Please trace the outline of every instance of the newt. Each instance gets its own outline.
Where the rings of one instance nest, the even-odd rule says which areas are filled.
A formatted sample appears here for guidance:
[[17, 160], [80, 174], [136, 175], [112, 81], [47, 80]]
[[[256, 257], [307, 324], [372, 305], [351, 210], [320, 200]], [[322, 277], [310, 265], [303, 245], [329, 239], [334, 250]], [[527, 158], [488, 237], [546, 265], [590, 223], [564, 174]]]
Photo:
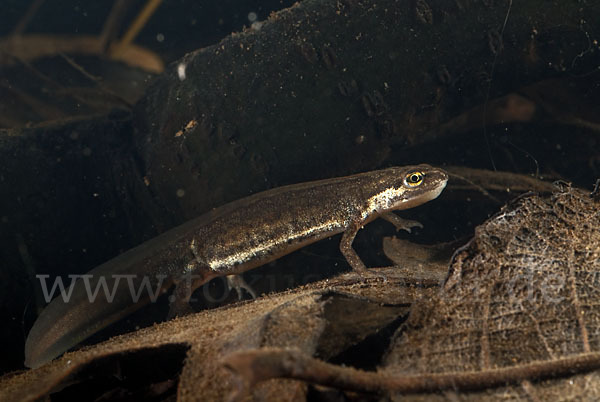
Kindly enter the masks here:
[[[25, 346], [25, 365], [33, 368], [38, 367], [58, 356], [93, 334], [154, 300], [153, 289], [163, 294], [175, 284], [175, 289], [171, 298], [171, 316], [187, 309], [191, 292], [215, 277], [226, 277], [239, 294], [246, 284], [236, 275], [265, 264], [314, 242], [341, 233], [340, 250], [352, 269], [362, 275], [367, 271], [365, 265], [352, 246], [356, 234], [364, 225], [380, 217], [407, 231], [420, 223], [402, 219], [391, 211], [412, 208], [437, 198], [446, 185], [449, 176], [441, 169], [422, 164], [413, 166], [395, 167], [347, 176], [290, 185], [261, 192], [224, 205], [172, 229], [100, 265], [73, 283], [70, 297], [59, 296], [53, 299], [36, 320], [28, 335]], [[111, 297], [103, 297], [101, 292], [92, 298], [90, 294], [103, 280], [108, 290], [115, 290]]]

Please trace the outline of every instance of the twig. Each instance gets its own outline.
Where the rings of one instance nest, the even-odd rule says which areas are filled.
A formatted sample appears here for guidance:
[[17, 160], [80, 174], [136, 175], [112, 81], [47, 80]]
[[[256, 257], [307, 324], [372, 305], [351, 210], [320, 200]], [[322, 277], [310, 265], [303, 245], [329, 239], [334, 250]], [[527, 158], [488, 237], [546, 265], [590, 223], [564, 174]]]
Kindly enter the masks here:
[[137, 35], [145, 25], [149, 19], [153, 14], [161, 3], [163, 0], [149, 0], [144, 7], [129, 27], [122, 39], [112, 50], [111, 53], [113, 55], [118, 53], [133, 41]]
[[369, 372], [327, 363], [306, 355], [296, 350], [288, 350], [280, 348], [265, 348], [261, 349], [234, 353], [224, 360], [224, 366], [233, 372], [235, 384], [239, 387], [231, 396], [230, 402], [243, 400], [255, 384], [269, 379], [278, 378], [294, 379], [335, 388], [360, 392], [376, 393], [391, 392], [406, 394], [438, 392], [445, 390], [474, 391], [514, 384], [527, 380], [537, 380], [571, 375], [600, 368], [600, 353], [594, 352], [576, 355], [548, 361], [539, 361], [518, 365], [486, 370], [429, 374], [412, 374], [404, 375], [390, 371]]
[[[68, 64], [79, 72], [84, 76], [96, 84], [97, 89], [102, 92], [119, 101], [128, 108], [132, 108], [134, 106], [125, 99], [111, 90], [105, 87], [102, 82], [102, 77], [95, 76], [89, 72], [72, 58], [63, 53], [58, 53]], [[81, 98], [80, 101], [87, 104], [91, 104], [90, 101], [84, 98]], [[71, 93], [71, 96], [77, 98], [77, 95]]]
[[16, 25], [12, 32], [12, 35], [21, 35], [25, 30], [39, 9], [43, 4], [46, 0], [35, 0], [29, 7], [26, 12]]
[[116, 0], [105, 22], [99, 38], [101, 50], [105, 53], [108, 49], [110, 44], [118, 35], [121, 23], [128, 9], [134, 3], [130, 0]]
[[[499, 202], [496, 198], [491, 195], [488, 190], [507, 192], [534, 191], [542, 193], [551, 193], [554, 189], [552, 183], [527, 175], [508, 172], [496, 171], [495, 172], [487, 170], [453, 166], [446, 168], [450, 176], [458, 178], [462, 180], [479, 191], [485, 196], [497, 202]], [[453, 183], [452, 187], [456, 189], [461, 187]]]
[[98, 83], [102, 81], [102, 77], [95, 76], [87, 71], [84, 67], [79, 64], [72, 58], [61, 52], [59, 54], [69, 65], [80, 73], [85, 77], [97, 84]]
[[448, 173], [450, 177], [453, 177], [462, 180], [470, 185], [474, 188], [481, 192], [482, 194], [490, 199], [494, 202], [500, 204], [501, 204], [501, 201], [497, 198], [493, 196], [483, 187], [477, 184], [470, 180], [466, 177], [455, 173], [449, 172]]

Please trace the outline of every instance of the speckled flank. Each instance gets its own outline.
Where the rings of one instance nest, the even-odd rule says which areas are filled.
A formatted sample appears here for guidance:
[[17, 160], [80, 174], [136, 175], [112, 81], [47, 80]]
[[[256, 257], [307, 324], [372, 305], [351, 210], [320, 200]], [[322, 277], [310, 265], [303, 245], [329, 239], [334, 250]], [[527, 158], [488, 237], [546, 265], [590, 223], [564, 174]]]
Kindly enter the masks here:
[[[271, 255], [272, 251], [282, 244], [281, 238], [272, 238], [252, 247], [238, 250], [225, 258], [219, 259], [207, 260], [206, 263], [215, 271], [225, 270], [236, 265], [242, 265], [251, 261], [259, 257], [265, 257]], [[333, 234], [341, 232], [342, 227], [338, 221], [327, 221], [319, 225], [298, 231], [292, 232], [285, 239], [284, 243], [289, 244], [297, 244], [305, 239], [315, 237], [327, 232]]]
[[[355, 223], [366, 224], [381, 214], [393, 210], [411, 208], [436, 198], [446, 185], [447, 176], [442, 170], [425, 165], [409, 167], [396, 167], [350, 176], [283, 187], [258, 194], [238, 205], [226, 215], [221, 216], [208, 223], [197, 233], [198, 243], [197, 259], [205, 266], [218, 273], [239, 273], [271, 261], [308, 244], [347, 230]], [[422, 175], [422, 182], [411, 186], [406, 183], [406, 178], [416, 172]]]

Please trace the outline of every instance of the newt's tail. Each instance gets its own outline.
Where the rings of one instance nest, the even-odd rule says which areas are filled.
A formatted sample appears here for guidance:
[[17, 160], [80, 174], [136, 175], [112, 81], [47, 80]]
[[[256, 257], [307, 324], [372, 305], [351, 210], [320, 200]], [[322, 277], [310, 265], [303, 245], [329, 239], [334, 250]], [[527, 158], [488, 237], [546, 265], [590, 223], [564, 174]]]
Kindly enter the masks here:
[[[85, 275], [81, 275], [43, 310], [30, 331], [25, 344], [25, 366], [32, 368], [38, 367], [58, 356], [100, 330], [139, 309], [155, 299], [172, 285], [172, 277], [165, 275], [146, 276], [132, 275], [131, 272], [146, 272], [139, 268], [149, 261], [141, 255], [135, 248], [99, 266]], [[46, 287], [55, 290], [55, 286]]]

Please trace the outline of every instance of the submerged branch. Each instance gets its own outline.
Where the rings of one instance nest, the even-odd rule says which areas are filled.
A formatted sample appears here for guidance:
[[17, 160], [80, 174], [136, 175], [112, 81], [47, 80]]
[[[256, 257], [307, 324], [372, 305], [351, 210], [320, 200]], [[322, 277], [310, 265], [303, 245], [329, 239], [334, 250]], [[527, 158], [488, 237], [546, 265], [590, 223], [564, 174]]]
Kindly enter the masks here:
[[347, 390], [372, 393], [392, 392], [399, 393], [425, 393], [445, 390], [472, 391], [518, 383], [525, 380], [539, 380], [545, 378], [565, 376], [600, 368], [600, 353], [596, 352], [582, 354], [546, 361], [540, 361], [514, 366], [478, 371], [404, 375], [388, 371], [376, 372], [368, 372], [348, 367], [344, 367], [324, 362], [297, 351], [277, 348], [267, 348], [235, 353], [227, 357], [224, 361], [225, 366], [234, 373], [238, 387], [230, 401], [242, 400], [248, 393], [251, 387], [260, 382], [275, 378], [295, 379], [325, 386]]

